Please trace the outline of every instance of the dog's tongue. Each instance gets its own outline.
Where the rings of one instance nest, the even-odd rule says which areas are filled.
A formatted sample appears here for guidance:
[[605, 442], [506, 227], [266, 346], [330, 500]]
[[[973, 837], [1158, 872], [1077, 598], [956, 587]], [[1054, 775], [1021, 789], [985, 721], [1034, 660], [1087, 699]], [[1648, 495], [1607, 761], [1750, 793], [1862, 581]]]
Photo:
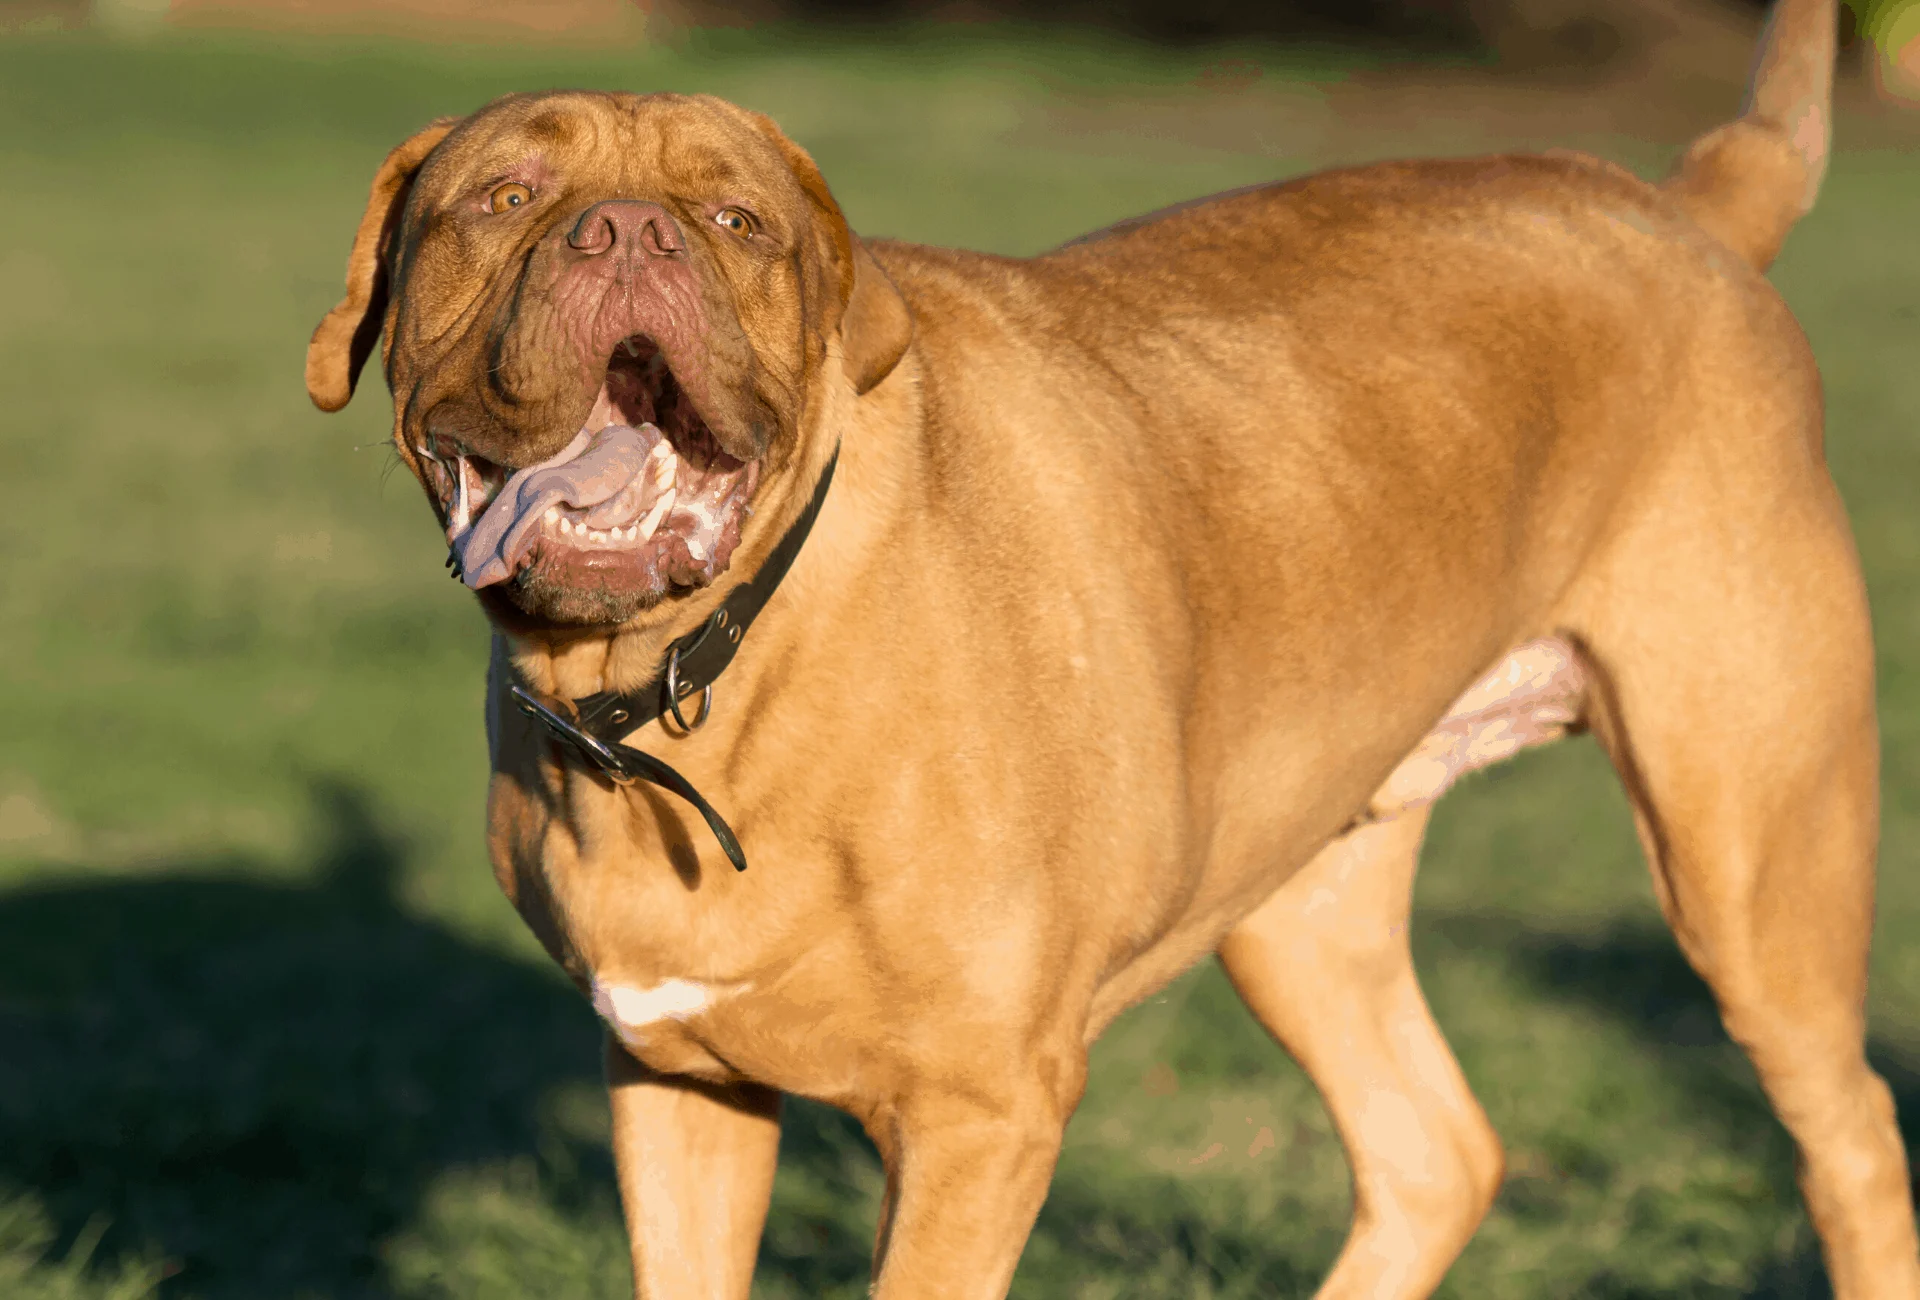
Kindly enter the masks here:
[[450, 539], [465, 584], [475, 590], [510, 579], [531, 549], [544, 512], [558, 504], [582, 509], [606, 502], [630, 486], [645, 467], [649, 453], [662, 435], [653, 425], [632, 428], [613, 424], [592, 433], [582, 431], [560, 454], [513, 474], [490, 504], [463, 534]]

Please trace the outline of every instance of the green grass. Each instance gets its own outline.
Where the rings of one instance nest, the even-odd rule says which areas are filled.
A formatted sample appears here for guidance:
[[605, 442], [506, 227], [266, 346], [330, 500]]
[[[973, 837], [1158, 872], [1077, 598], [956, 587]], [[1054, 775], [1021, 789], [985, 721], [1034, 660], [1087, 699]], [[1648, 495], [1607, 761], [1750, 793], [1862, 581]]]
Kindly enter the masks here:
[[[1332, 132], [1320, 87], [1354, 65], [1337, 51], [1185, 51], [987, 31], [832, 41], [796, 32], [596, 55], [167, 37], [140, 44], [46, 35], [0, 42], [0, 1030], [0, 1294], [10, 1297], [618, 1296], [626, 1285], [591, 1017], [498, 898], [481, 852], [483, 623], [443, 575], [429, 518], [382, 448], [387, 414], [376, 384], [342, 417], [318, 417], [300, 389], [306, 333], [333, 300], [364, 186], [384, 149], [432, 116], [548, 83], [708, 89], [771, 112], [813, 151], [861, 230], [1023, 252], [1158, 204], [1348, 156], [1479, 144], [1484, 123], [1393, 140]], [[1571, 744], [1472, 782], [1441, 810], [1423, 883], [1415, 946], [1435, 1009], [1515, 1157], [1512, 1183], [1447, 1285], [1456, 1297], [1797, 1296], [1822, 1290], [1784, 1139], [1654, 913], [1618, 793], [1593, 749]], [[1304, 1296], [1339, 1246], [1348, 1203], [1340, 1150], [1310, 1089], [1205, 967], [1125, 1018], [1096, 1050], [1093, 1083], [1015, 1290], [1024, 1297]], [[1829, 383], [1832, 458], [1854, 513], [1873, 586], [1882, 654], [1887, 800], [1873, 1051], [1920, 1127], [1920, 375], [1919, 173], [1908, 156], [1843, 151], [1776, 275], [1814, 337]], [[837, 1113], [796, 1105], [762, 1260], [760, 1297], [862, 1295], [878, 1173], [870, 1147]], [[1223, 53], [1265, 62], [1269, 75], [1251, 90], [1201, 92], [1188, 84]], [[1617, 140], [1613, 152], [1645, 164], [1661, 147]]]

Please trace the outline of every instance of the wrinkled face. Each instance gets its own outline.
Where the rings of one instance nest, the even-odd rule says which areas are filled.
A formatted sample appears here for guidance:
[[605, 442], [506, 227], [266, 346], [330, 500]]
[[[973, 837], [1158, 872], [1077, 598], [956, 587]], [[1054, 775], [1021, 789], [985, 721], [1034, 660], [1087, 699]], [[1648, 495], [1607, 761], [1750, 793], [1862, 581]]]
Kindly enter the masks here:
[[711, 98], [565, 93], [504, 99], [459, 125], [433, 148], [412, 180], [390, 242], [391, 297], [385, 322], [399, 453], [423, 482], [468, 585], [494, 588], [528, 616], [564, 623], [624, 623], [676, 591], [708, 585], [727, 568], [762, 481], [793, 454], [807, 392], [852, 284], [845, 228], [808, 162], [758, 118]]

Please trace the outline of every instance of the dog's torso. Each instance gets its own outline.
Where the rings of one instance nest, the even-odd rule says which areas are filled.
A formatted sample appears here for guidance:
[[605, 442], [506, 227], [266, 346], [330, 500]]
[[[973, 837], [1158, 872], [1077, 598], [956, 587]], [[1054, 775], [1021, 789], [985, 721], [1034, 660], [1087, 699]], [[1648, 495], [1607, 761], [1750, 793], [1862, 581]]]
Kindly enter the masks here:
[[684, 740], [650, 728], [631, 739], [678, 765], [735, 822], [755, 866], [736, 878], [681, 804], [560, 766], [543, 736], [493, 693], [492, 845], [503, 886], [640, 1059], [657, 1070], [722, 1080], [749, 1078], [871, 1115], [920, 1077], [965, 1077], [967, 1063], [1089, 1041], [1113, 1016], [1185, 967], [1340, 832], [1466, 686], [1579, 597], [1581, 574], [1656, 476], [1693, 475], [1702, 506], [1774, 473], [1794, 448], [1706, 448], [1697, 433], [1729, 354], [1778, 375], [1778, 391], [1743, 400], [1805, 401], [1814, 381], [1796, 332], [1760, 277], [1686, 223], [1654, 189], [1592, 160], [1556, 156], [1373, 167], [1230, 196], [1124, 226], [1030, 262], [888, 244], [875, 250], [917, 317], [916, 353], [886, 385], [845, 410], [839, 475], [801, 559], [715, 692], [713, 721]]

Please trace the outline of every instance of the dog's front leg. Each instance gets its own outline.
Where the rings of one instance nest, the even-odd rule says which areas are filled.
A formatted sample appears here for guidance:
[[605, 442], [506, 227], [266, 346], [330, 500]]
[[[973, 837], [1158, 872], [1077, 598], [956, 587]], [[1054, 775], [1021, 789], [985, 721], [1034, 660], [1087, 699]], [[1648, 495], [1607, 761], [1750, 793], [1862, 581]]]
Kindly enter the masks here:
[[887, 1188], [876, 1255], [875, 1300], [999, 1300], [1006, 1295], [1025, 1244], [1049, 1188], [1067, 1119], [1079, 1097], [1078, 1078], [1069, 1097], [1058, 1096], [1060, 1089], [1036, 1085], [1016, 1097], [996, 1100], [970, 1091], [919, 1097], [870, 1129], [887, 1165]]
[[611, 1039], [606, 1050], [614, 1154], [632, 1256], [636, 1296], [641, 1300], [748, 1300], [758, 1246], [771, 1195], [779, 1138], [779, 1093], [755, 1085], [721, 1088], [652, 1074]]

